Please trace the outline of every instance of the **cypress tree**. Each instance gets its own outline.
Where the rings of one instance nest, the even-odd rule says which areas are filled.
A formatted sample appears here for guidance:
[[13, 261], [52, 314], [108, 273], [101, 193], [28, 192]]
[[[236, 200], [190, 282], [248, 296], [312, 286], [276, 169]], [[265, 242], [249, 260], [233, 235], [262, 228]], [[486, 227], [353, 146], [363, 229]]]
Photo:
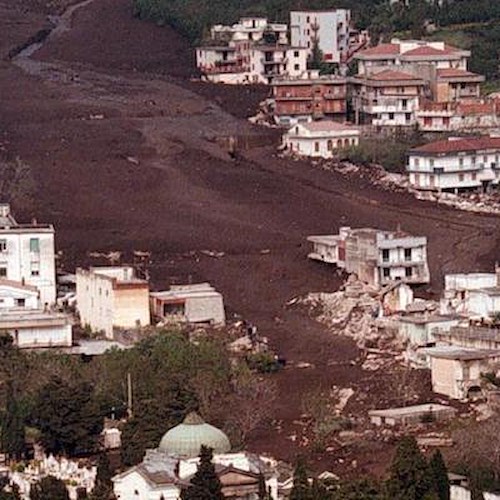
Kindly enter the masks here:
[[307, 470], [305, 462], [302, 457], [299, 457], [296, 464], [293, 477], [293, 487], [291, 491], [289, 499], [292, 500], [311, 500], [311, 489], [309, 484]]
[[449, 483], [446, 466], [441, 453], [439, 450], [436, 450], [432, 456], [429, 465], [430, 472], [434, 491], [437, 493], [439, 500], [450, 500], [450, 490]]
[[427, 463], [419, 449], [416, 441], [414, 437], [407, 436], [402, 439], [397, 448], [396, 453], [390, 468], [390, 476], [386, 486], [388, 495], [391, 500], [419, 500], [433, 497], [433, 484]]
[[258, 479], [258, 500], [268, 500], [267, 492], [264, 475], [260, 472]]
[[181, 496], [181, 500], [224, 500], [224, 496], [222, 493], [222, 485], [215, 471], [214, 463], [212, 463], [213, 455], [212, 449], [202, 445], [200, 452], [200, 461], [197, 471], [192, 478], [187, 489], [182, 491]]
[[38, 483], [33, 484], [30, 491], [30, 500], [70, 500], [69, 494], [66, 486], [64, 482], [52, 476], [43, 477]]
[[25, 446], [25, 431], [24, 420], [19, 403], [15, 398], [12, 383], [9, 381], [7, 388], [7, 396], [6, 409], [2, 421], [0, 439], [2, 451], [11, 459], [20, 460], [24, 454]]

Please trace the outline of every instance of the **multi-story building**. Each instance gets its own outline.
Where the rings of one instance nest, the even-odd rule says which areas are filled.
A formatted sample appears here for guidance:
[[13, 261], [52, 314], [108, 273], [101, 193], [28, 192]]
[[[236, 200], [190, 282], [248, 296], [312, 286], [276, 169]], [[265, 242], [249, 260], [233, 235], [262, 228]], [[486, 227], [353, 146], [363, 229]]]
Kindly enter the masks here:
[[358, 63], [358, 75], [368, 75], [388, 68], [406, 71], [419, 72], [420, 76], [424, 77], [426, 71], [445, 69], [457, 69], [466, 71], [470, 51], [460, 49], [450, 46], [443, 42], [439, 41], [405, 40], [393, 39], [390, 43], [386, 43], [360, 51], [353, 56]]
[[420, 96], [424, 95], [425, 87], [424, 80], [409, 73], [388, 69], [377, 72], [351, 78], [351, 96], [356, 123], [366, 123], [378, 126], [413, 126], [416, 122], [416, 112], [418, 108]]
[[0, 279], [5, 279], [23, 284], [35, 286], [39, 293], [40, 301], [45, 305], [55, 304], [56, 296], [55, 260], [54, 239], [54, 229], [52, 225], [38, 224], [35, 220], [30, 224], [18, 224], [12, 215], [8, 204], [0, 204]]
[[312, 259], [334, 264], [349, 273], [355, 273], [360, 280], [376, 286], [381, 286], [395, 280], [399, 280], [411, 284], [421, 284], [430, 282], [430, 277], [427, 260], [427, 237], [417, 237], [401, 231], [386, 231], [370, 228], [353, 229], [349, 227], [341, 227], [338, 235], [318, 236], [311, 236], [307, 238], [313, 245], [313, 251], [307, 256]]
[[291, 153], [303, 156], [326, 158], [332, 158], [340, 149], [357, 146], [359, 142], [360, 132], [358, 128], [348, 125], [341, 124], [333, 121], [316, 121], [294, 125], [283, 137], [283, 144], [285, 149]]
[[273, 81], [274, 115], [278, 124], [285, 125], [290, 125], [301, 122], [328, 117], [335, 118], [345, 117], [346, 111], [346, 79], [341, 77], [331, 75], [327, 76], [319, 76], [319, 72], [310, 70], [298, 78], [278, 78]]
[[480, 130], [488, 131], [500, 128], [500, 107], [497, 99], [478, 99], [473, 101], [445, 102], [421, 101], [416, 116], [419, 129], [425, 132], [472, 132]]
[[205, 45], [196, 48], [196, 58], [197, 66], [204, 79], [217, 83], [237, 84], [258, 83], [270, 84], [277, 75], [298, 76], [306, 70], [307, 58], [307, 49], [288, 45], [287, 30], [287, 25], [270, 23], [264, 18], [242, 18], [238, 23], [231, 26], [225, 26], [219, 25], [212, 27], [210, 40], [205, 41]]
[[137, 278], [132, 267], [126, 266], [122, 267], [93, 267], [88, 270], [76, 269], [76, 288], [77, 306], [82, 326], [88, 326], [94, 331], [101, 331], [105, 333], [106, 337], [112, 339], [114, 335], [114, 329], [122, 329], [143, 327], [150, 324], [149, 297], [149, 285], [147, 281]]
[[310, 54], [316, 42], [323, 54], [324, 60], [329, 63], [339, 63], [346, 60], [349, 50], [349, 38], [351, 18], [351, 14], [350, 10], [344, 9], [337, 9], [328, 11], [294, 11], [290, 12], [290, 25], [291, 41], [292, 45], [307, 48]]
[[407, 169], [410, 184], [416, 188], [429, 190], [458, 192], [465, 189], [480, 188], [485, 190], [494, 185], [498, 185], [500, 181], [500, 137], [484, 137], [460, 138], [451, 138], [434, 142], [412, 149], [408, 152]]
[[459, 68], [438, 68], [435, 73], [435, 77], [431, 79], [431, 89], [435, 102], [457, 102], [467, 100], [477, 100], [480, 96], [480, 84], [485, 81], [485, 77]]

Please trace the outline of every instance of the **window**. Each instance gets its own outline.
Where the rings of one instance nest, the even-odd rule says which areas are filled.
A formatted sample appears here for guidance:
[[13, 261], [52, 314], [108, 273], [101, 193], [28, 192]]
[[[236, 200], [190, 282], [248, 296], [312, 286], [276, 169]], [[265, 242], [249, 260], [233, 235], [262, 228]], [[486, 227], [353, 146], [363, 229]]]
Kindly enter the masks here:
[[5, 267], [0, 267], [0, 278], [4, 278], [7, 277], [7, 268]]
[[429, 161], [429, 165], [432, 169], [434, 166], [434, 159], [430, 159]]
[[294, 51], [294, 57], [297, 58], [299, 57], [299, 51]]
[[390, 269], [388, 268], [384, 268], [383, 271], [383, 277], [385, 278], [389, 278], [390, 276]]
[[485, 154], [483, 157], [483, 162], [486, 163], [487, 163], [487, 157]]
[[411, 261], [412, 259], [412, 250], [411, 248], [408, 248], [404, 249], [404, 255], [405, 261]]
[[332, 151], [333, 149], [333, 142], [332, 140], [328, 140], [327, 143], [327, 147], [328, 151]]
[[39, 263], [37, 262], [32, 262], [31, 265], [31, 276], [39, 276], [40, 272]]
[[414, 158], [414, 167], [417, 168], [419, 167], [419, 158]]
[[408, 102], [407, 99], [403, 99], [402, 102], [402, 108], [404, 109], [408, 108], [407, 107]]
[[405, 276], [408, 278], [412, 277], [413, 274], [412, 269], [411, 267], [407, 267], [405, 270]]
[[306, 22], [309, 23], [310, 23], [310, 16], [307, 16], [306, 18]]
[[315, 152], [319, 152], [319, 142], [315, 142], [314, 147]]
[[473, 156], [471, 158], [471, 164], [474, 165], [476, 164], [476, 158], [477, 157]]
[[406, 112], [405, 117], [406, 122], [410, 122], [411, 121], [411, 117], [412, 117], [411, 113], [407, 113]]
[[464, 180], [464, 174], [459, 174], [458, 177], [459, 182], [463, 182]]
[[383, 249], [382, 252], [382, 258], [383, 262], [388, 262], [389, 260], [389, 249]]
[[30, 252], [37, 253], [39, 253], [40, 252], [39, 239], [40, 238], [30, 238]]
[[296, 71], [300, 70], [300, 65], [298, 64], [294, 64], [294, 70]]
[[7, 249], [7, 240], [5, 239], [0, 239], [0, 252], [5, 252]]
[[459, 167], [462, 168], [463, 168], [464, 163], [463, 158], [459, 158]]
[[390, 112], [392, 113], [389, 113], [389, 120], [394, 120], [394, 113]]
[[477, 176], [476, 172], [474, 172], [471, 174], [471, 178], [474, 182], [476, 180]]
[[16, 305], [16, 307], [25, 307], [25, 299], [23, 298], [17, 298], [19, 299], [15, 299]]

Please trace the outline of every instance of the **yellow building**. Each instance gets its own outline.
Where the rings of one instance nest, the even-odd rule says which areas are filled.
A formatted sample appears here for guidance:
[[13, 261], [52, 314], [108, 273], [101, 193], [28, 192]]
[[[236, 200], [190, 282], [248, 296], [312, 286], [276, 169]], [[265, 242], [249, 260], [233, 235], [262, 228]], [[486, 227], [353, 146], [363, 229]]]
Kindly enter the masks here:
[[149, 298], [149, 282], [137, 278], [133, 268], [128, 266], [121, 267], [92, 267], [88, 270], [76, 269], [76, 284], [77, 306], [82, 326], [88, 326], [94, 331], [103, 331], [107, 338], [113, 339], [114, 335], [114, 329], [124, 329], [142, 327], [150, 324]]

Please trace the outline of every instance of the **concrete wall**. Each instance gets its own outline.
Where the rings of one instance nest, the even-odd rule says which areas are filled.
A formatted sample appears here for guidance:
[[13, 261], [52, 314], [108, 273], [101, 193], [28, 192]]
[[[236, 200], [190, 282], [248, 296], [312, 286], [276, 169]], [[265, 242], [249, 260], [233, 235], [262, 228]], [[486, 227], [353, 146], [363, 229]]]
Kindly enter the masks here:
[[143, 327], [150, 324], [149, 297], [149, 289], [147, 285], [141, 286], [133, 286], [129, 288], [119, 286], [114, 292], [113, 311], [113, 326], [120, 328], [128, 328]]
[[225, 316], [222, 295], [210, 295], [212, 296], [200, 297], [194, 297], [186, 299], [185, 308], [185, 315], [188, 322], [209, 322], [220, 325], [225, 323]]
[[287, 134], [284, 139], [285, 146], [291, 151], [300, 155], [312, 157], [331, 158], [336, 154], [336, 150], [346, 147], [357, 146], [359, 143], [359, 133], [348, 136], [341, 135], [343, 136], [328, 138], [319, 138], [299, 137]]
[[[31, 230], [18, 230], [14, 228], [12, 230], [4, 229], [0, 231], [0, 241], [4, 240], [4, 250], [0, 250], [0, 263], [1, 277], [20, 282], [24, 280], [25, 284], [36, 286], [39, 290], [42, 304], [55, 304], [56, 296], [55, 266], [54, 231], [37, 231], [35, 227]], [[31, 240], [38, 240], [38, 251], [32, 251], [35, 245]]]
[[130, 472], [129, 474], [125, 474], [119, 479], [114, 479], [114, 493], [118, 500], [178, 500], [180, 497], [180, 490], [177, 486], [168, 484], [156, 489], [151, 488], [144, 478], [136, 472]]
[[16, 345], [20, 348], [31, 348], [54, 347], [70, 347], [72, 344], [72, 327], [69, 323], [64, 325], [39, 328], [21, 328], [16, 331], [18, 332], [10, 332], [15, 341]]
[[500, 292], [496, 295], [480, 290], [472, 290], [468, 292], [468, 296], [466, 300], [466, 308], [469, 313], [475, 316], [479, 316], [482, 318], [489, 318], [500, 312]]
[[[18, 307], [23, 307], [27, 309], [38, 309], [39, 305], [38, 292], [33, 292], [19, 288], [10, 287], [0, 284], [0, 309], [8, 309]], [[24, 300], [24, 306], [19, 305], [20, 300]]]
[[458, 380], [462, 380], [462, 375], [460, 365], [458, 361], [432, 357], [431, 360], [431, 368], [432, 390], [437, 393], [445, 395], [453, 399], [461, 399], [463, 396], [456, 382]]

